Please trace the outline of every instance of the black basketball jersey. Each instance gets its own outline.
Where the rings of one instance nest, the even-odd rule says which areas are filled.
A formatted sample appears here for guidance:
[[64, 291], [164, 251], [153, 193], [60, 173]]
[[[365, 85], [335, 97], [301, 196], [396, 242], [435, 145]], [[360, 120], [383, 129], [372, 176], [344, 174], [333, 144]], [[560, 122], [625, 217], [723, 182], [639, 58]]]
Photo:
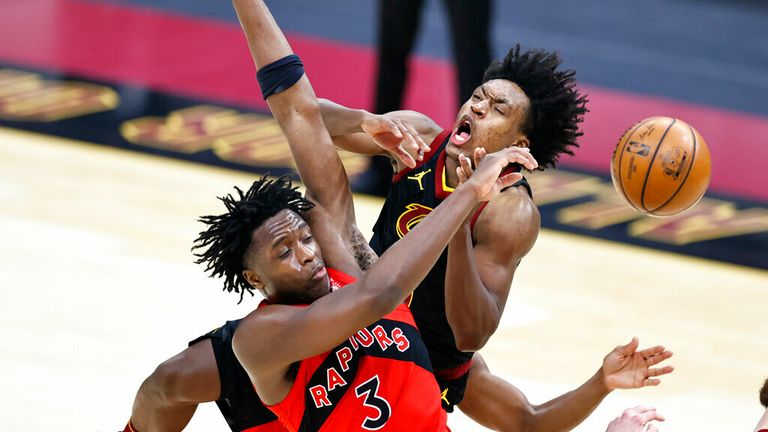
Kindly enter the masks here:
[[[387, 197], [374, 228], [370, 244], [374, 251], [380, 255], [401, 238], [423, 219], [454, 190], [446, 184], [445, 165], [445, 148], [449, 141], [451, 131], [447, 130], [440, 133], [431, 144], [429, 153], [424, 156], [424, 161], [412, 169], [407, 169], [395, 175]], [[428, 350], [435, 371], [454, 368], [470, 361], [472, 353], [459, 351], [456, 347], [454, 336], [446, 317], [445, 304], [444, 281], [447, 267], [447, 248], [408, 301], [409, 305]], [[530, 196], [530, 187], [524, 179], [515, 185], [525, 186]], [[472, 225], [484, 207], [482, 205], [473, 217]]]

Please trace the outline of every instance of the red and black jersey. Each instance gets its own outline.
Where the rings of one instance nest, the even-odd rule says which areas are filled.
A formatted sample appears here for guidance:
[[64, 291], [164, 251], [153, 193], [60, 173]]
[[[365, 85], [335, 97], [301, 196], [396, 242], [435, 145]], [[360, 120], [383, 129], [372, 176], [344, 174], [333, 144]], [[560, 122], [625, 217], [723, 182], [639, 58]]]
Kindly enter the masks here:
[[[294, 382], [287, 396], [279, 403], [269, 407], [289, 430], [305, 432], [318, 431], [347, 431], [358, 430], [447, 432], [445, 411], [441, 410], [439, 389], [434, 377], [426, 350], [408, 307], [402, 303], [395, 311], [351, 336], [347, 341], [331, 350], [300, 362]], [[344, 284], [352, 281], [349, 276], [329, 269], [331, 279]]]
[[[439, 134], [432, 143], [430, 152], [424, 156], [424, 161], [412, 169], [407, 169], [395, 175], [389, 192], [374, 228], [370, 244], [373, 250], [380, 255], [401, 238], [423, 219], [454, 190], [446, 185], [445, 164], [445, 148], [448, 144], [451, 131], [447, 130]], [[447, 251], [444, 252], [435, 265], [413, 294], [409, 304], [427, 347], [433, 366], [437, 372], [466, 366], [461, 374], [466, 373], [472, 353], [461, 352], [456, 347], [454, 336], [447, 320], [445, 308], [444, 282], [447, 263]], [[513, 186], [523, 186], [531, 194], [530, 186], [524, 179]], [[476, 212], [472, 220], [472, 229], [476, 219], [484, 207], [484, 204]], [[512, 169], [519, 169], [518, 165], [513, 165]]]

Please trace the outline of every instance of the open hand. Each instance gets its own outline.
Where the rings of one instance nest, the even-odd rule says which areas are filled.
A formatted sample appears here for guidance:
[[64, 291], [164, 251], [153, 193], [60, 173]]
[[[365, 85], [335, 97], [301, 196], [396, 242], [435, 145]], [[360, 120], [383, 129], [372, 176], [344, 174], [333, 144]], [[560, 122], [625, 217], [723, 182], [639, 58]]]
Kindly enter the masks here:
[[455, 168], [459, 178], [459, 186], [465, 183], [474, 182], [479, 189], [480, 201], [487, 201], [498, 195], [501, 190], [514, 184], [522, 179], [522, 174], [518, 172], [512, 173], [499, 177], [502, 171], [511, 163], [517, 163], [532, 171], [539, 165], [527, 148], [509, 147], [488, 155], [484, 148], [480, 147], [475, 149], [473, 154], [474, 168], [471, 160], [464, 153], [459, 156], [459, 167]]
[[603, 359], [602, 371], [605, 382], [609, 389], [623, 389], [638, 388], [646, 386], [655, 386], [661, 383], [657, 376], [669, 374], [675, 369], [671, 366], [656, 368], [651, 368], [674, 355], [671, 351], [667, 351], [663, 346], [654, 346], [637, 352], [639, 341], [635, 336], [629, 344], [617, 347]]
[[377, 145], [391, 154], [407, 166], [411, 168], [415, 167], [416, 161], [412, 155], [416, 155], [417, 160], [422, 160], [424, 154], [430, 150], [419, 134], [409, 122], [384, 115], [368, 115], [363, 121], [361, 125], [364, 132], [369, 135]]

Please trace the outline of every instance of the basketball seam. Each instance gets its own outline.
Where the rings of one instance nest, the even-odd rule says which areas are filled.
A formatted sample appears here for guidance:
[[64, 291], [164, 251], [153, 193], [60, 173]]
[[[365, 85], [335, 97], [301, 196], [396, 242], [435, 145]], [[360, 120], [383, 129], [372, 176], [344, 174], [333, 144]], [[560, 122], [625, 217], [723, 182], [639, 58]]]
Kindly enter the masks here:
[[657, 211], [661, 209], [670, 203], [685, 184], [686, 181], [694, 167], [694, 164], [696, 159], [697, 143], [696, 134], [692, 127], [689, 125], [690, 130], [693, 138], [693, 148], [691, 160], [688, 170], [684, 178], [679, 186], [672, 195], [669, 199], [659, 206], [651, 211]]
[[619, 183], [619, 190], [627, 203], [634, 209], [639, 210], [635, 205], [629, 198], [624, 188], [623, 177], [621, 174], [622, 170], [622, 162], [624, 154], [626, 147], [629, 142], [632, 135], [643, 125], [652, 120], [656, 118], [653, 117], [640, 122], [634, 126], [634, 129], [631, 129], [620, 151], [620, 156], [618, 162], [618, 171], [617, 175]]
[[654, 153], [649, 163], [646, 173], [640, 197], [640, 203], [643, 208], [647, 213], [651, 211], [646, 207], [645, 202], [645, 190], [646, 192], [648, 178], [653, 168], [653, 164], [658, 153], [663, 143], [663, 142], [672, 126], [676, 123], [676, 119], [673, 118], [673, 120], [667, 128], [656, 146]]

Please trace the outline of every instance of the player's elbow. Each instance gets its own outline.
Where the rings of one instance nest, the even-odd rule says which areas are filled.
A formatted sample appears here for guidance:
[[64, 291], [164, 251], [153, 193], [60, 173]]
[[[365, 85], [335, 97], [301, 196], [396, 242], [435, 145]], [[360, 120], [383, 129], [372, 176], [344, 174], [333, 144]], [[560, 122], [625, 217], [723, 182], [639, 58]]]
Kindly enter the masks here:
[[305, 92], [301, 92], [296, 94], [289, 104], [278, 107], [274, 107], [275, 111], [273, 114], [278, 121], [286, 121], [302, 119], [322, 119], [320, 105], [315, 97], [313, 93]]
[[457, 317], [448, 316], [449, 323], [453, 332], [456, 346], [460, 351], [469, 352], [477, 351], [483, 348], [495, 331], [498, 326], [499, 321], [496, 317], [482, 316], [479, 318], [468, 316], [465, 312], [461, 316]]
[[491, 335], [481, 331], [463, 331], [461, 332], [454, 332], [454, 336], [457, 349], [464, 352], [473, 352], [478, 351], [485, 346]]
[[186, 386], [186, 374], [182, 366], [173, 360], [169, 360], [159, 365], [155, 370], [142, 384], [137, 395], [137, 399], [141, 399], [145, 404], [156, 406], [172, 406], [184, 400], [184, 389]]

